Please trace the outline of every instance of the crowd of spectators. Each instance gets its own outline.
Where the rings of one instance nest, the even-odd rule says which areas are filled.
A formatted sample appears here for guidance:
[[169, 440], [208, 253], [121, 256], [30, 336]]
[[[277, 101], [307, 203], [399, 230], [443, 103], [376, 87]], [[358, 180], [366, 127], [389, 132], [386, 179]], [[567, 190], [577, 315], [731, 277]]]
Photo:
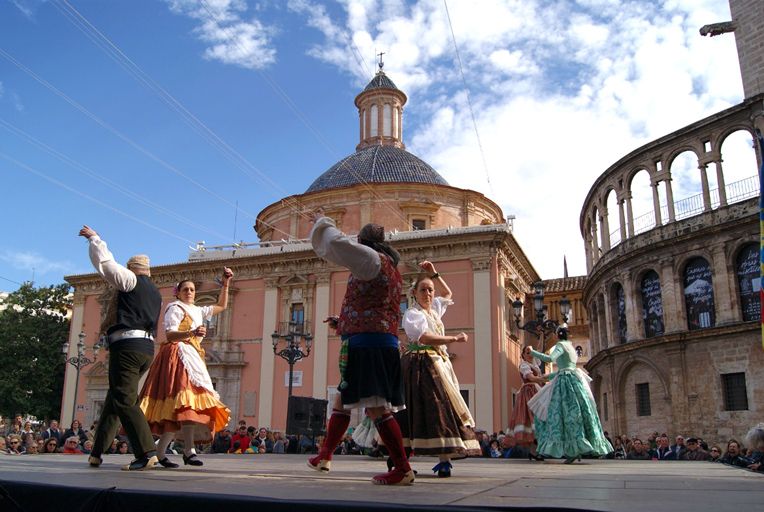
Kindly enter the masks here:
[[[676, 435], [672, 442], [666, 433], [653, 432], [644, 439], [634, 436], [604, 434], [614, 448], [605, 458], [629, 460], [680, 461], [709, 461], [764, 472], [764, 422], [750, 429], [746, 437], [746, 446], [736, 439], [729, 439], [723, 448], [715, 444], [710, 445], [703, 439], [693, 436]], [[56, 419], [44, 424], [26, 420], [18, 414], [8, 426], [0, 424], [0, 455], [28, 455], [57, 453], [68, 454], [89, 454], [92, 446], [96, 425], [85, 431], [77, 419], [64, 431]], [[301, 454], [316, 453], [321, 441], [321, 437], [287, 435], [264, 427], [247, 426], [246, 421], [240, 420], [234, 432], [227, 428], [217, 433], [211, 443], [196, 447], [206, 453], [250, 454], [276, 453]], [[477, 430], [476, 435], [485, 458], [525, 459], [529, 456], [528, 447], [518, 445], [511, 433], [500, 432], [492, 434]], [[334, 454], [385, 456], [384, 446], [360, 447], [352, 439], [352, 427], [336, 450]], [[132, 451], [125, 437], [120, 436], [113, 441], [106, 454], [128, 454]], [[182, 441], [177, 441], [168, 447], [168, 453], [181, 453]]]

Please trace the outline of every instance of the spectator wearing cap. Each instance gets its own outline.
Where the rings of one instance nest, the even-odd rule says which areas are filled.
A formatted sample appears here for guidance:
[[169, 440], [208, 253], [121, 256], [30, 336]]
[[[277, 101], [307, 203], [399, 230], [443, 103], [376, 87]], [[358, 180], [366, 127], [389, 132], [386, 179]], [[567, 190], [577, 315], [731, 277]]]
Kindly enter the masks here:
[[686, 450], [680, 455], [679, 460], [696, 461], [705, 461], [709, 460], [709, 453], [700, 448], [698, 439], [693, 437], [686, 439]]

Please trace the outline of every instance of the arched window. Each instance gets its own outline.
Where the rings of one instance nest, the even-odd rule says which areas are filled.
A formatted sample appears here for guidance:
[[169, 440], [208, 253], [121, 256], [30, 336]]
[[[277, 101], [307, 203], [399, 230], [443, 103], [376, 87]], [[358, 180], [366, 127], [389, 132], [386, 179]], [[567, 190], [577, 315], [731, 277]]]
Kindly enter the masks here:
[[392, 137], [392, 112], [391, 105], [386, 103], [383, 108], [383, 135], [387, 137]]
[[615, 313], [615, 328], [616, 338], [620, 344], [626, 343], [627, 339], [627, 328], [626, 305], [624, 290], [620, 283], [615, 283], [612, 290], [612, 299]]
[[370, 123], [370, 137], [374, 137], [378, 135], [378, 117], [379, 113], [378, 110], [378, 106], [375, 104], [371, 106]]
[[737, 256], [735, 269], [738, 282], [738, 286], [742, 316], [743, 321], [759, 321], [761, 317], [761, 308], [760, 295], [761, 283], [759, 265], [759, 253], [757, 244], [749, 244], [744, 247]]
[[663, 313], [660, 280], [658, 275], [654, 270], [650, 270], [642, 277], [641, 286], [642, 304], [645, 335], [646, 338], [662, 335], [664, 331]]
[[701, 257], [696, 257], [688, 260], [684, 273], [684, 290], [688, 329], [693, 330], [711, 327], [715, 326], [715, 311], [711, 270], [707, 261]]

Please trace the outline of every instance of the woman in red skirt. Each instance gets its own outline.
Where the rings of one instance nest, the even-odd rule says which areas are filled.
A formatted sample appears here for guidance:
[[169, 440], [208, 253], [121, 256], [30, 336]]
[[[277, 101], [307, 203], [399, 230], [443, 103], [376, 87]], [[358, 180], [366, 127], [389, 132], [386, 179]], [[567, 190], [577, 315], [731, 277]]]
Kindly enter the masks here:
[[535, 454], [534, 441], [533, 416], [527, 404], [530, 400], [546, 382], [530, 351], [532, 347], [526, 346], [522, 353], [522, 361], [519, 366], [523, 384], [516, 397], [515, 404], [509, 423], [509, 430], [513, 435], [518, 445], [529, 447], [529, 459], [543, 460]]
[[160, 465], [169, 468], [179, 467], [165, 456], [166, 450], [177, 431], [181, 430], [184, 443], [183, 465], [202, 466], [203, 462], [196, 455], [194, 442], [211, 442], [214, 433], [225, 428], [230, 419], [230, 411], [221, 401], [213, 386], [204, 361], [205, 350], [200, 345], [206, 333], [205, 321], [227, 308], [229, 285], [234, 273], [228, 268], [224, 268], [222, 289], [216, 305], [199, 307], [194, 304], [196, 289], [192, 280], [184, 280], [178, 283], [176, 291], [177, 300], [170, 303], [165, 311], [164, 322], [166, 340], [162, 345], [149, 370], [139, 400], [152, 432], [160, 437], [157, 448]]

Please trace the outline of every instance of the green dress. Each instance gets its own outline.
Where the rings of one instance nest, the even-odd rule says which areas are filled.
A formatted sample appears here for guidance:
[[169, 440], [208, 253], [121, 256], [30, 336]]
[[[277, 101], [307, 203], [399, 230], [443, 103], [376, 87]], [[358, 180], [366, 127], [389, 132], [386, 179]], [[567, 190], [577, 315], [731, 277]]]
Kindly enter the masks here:
[[570, 341], [559, 341], [554, 347], [549, 355], [531, 350], [533, 356], [545, 362], [557, 364], [557, 371], [548, 375], [550, 381], [528, 404], [534, 414], [534, 425], [536, 438], [538, 442], [537, 453], [554, 458], [574, 458], [584, 455], [604, 456], [613, 450], [609, 442], [604, 436], [592, 394], [589, 385], [590, 378], [581, 370], [576, 367], [577, 355]]

